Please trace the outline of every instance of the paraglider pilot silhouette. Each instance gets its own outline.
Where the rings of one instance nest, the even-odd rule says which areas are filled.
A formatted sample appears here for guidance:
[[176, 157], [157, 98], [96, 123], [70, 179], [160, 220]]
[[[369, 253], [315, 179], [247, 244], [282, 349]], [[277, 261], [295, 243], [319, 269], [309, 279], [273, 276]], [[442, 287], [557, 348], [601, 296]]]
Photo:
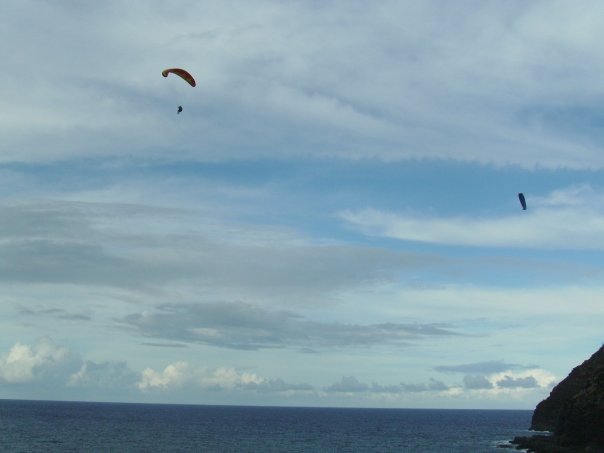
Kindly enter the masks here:
[[183, 110], [182, 106], [178, 106], [177, 114], [180, 114]]

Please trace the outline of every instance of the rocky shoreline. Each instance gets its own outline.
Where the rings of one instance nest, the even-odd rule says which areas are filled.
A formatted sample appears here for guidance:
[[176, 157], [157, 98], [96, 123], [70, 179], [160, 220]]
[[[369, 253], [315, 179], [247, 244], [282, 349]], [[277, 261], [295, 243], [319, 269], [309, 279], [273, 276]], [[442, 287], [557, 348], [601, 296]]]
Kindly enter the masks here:
[[538, 431], [551, 431], [551, 435], [538, 434], [526, 437], [517, 437], [511, 442], [519, 449], [525, 449], [530, 452], [543, 453], [604, 452], [604, 346], [603, 346], [587, 360], [572, 370], [570, 374], [553, 389], [550, 396], [537, 405], [532, 418], [531, 429]]
[[541, 453], [570, 453], [590, 451], [593, 452], [601, 452], [601, 449], [587, 450], [583, 447], [577, 447], [563, 446], [558, 444], [554, 436], [550, 435], [542, 435], [538, 434], [538, 435], [522, 437], [515, 437], [512, 441], [512, 443], [517, 450], [527, 450], [528, 452]]

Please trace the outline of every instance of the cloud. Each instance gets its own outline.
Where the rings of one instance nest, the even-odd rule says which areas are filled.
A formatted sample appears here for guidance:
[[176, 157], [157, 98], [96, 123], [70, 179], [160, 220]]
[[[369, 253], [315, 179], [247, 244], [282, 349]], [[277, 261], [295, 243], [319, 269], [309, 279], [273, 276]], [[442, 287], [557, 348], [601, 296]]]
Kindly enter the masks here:
[[451, 388], [443, 382], [431, 378], [428, 383], [409, 384], [403, 383], [391, 385], [383, 385], [374, 382], [370, 385], [362, 382], [353, 376], [344, 376], [340, 381], [330, 385], [323, 390], [329, 393], [362, 393], [385, 394], [423, 393], [424, 392], [446, 392]]
[[604, 227], [604, 199], [601, 191], [596, 191], [588, 187], [572, 188], [556, 191], [543, 198], [533, 197], [529, 210], [516, 215], [508, 215], [503, 217], [479, 218], [458, 216], [445, 218], [411, 214], [400, 214], [369, 209], [358, 211], [344, 211], [339, 214], [346, 222], [368, 235], [388, 237], [402, 240], [451, 245], [482, 247], [517, 247], [543, 249], [562, 249], [583, 250], [604, 249], [604, 239], [600, 233]]
[[463, 382], [464, 387], [468, 390], [487, 390], [495, 392], [501, 389], [517, 389], [546, 388], [550, 386], [555, 379], [552, 374], [533, 365], [529, 366], [517, 364], [510, 364], [503, 361], [486, 361], [459, 365], [447, 366], [438, 366], [434, 368], [437, 371], [445, 373], [464, 373]]
[[478, 375], [467, 375], [463, 377], [463, 383], [465, 388], [470, 390], [481, 389], [491, 389], [495, 386], [484, 376]]
[[[603, 166], [597, 126], [569, 127], [564, 120], [573, 110], [594, 108], [601, 85], [598, 68], [603, 65], [597, 44], [604, 36], [596, 20], [603, 6], [576, 9], [563, 2], [534, 2], [529, 9], [523, 5], [490, 3], [477, 7], [471, 2], [455, 7], [437, 2], [391, 2], [360, 5], [337, 1], [318, 9], [314, 1], [291, 4], [257, 0], [251, 13], [243, 1], [228, 6], [212, 0], [200, 5], [177, 1], [169, 11], [159, 3], [77, 7], [51, 3], [23, 3], [11, 1], [4, 8], [7, 26], [0, 50], [7, 58], [0, 82], [0, 95], [6, 100], [0, 118], [7, 126], [1, 155], [5, 161], [62, 160], [74, 156], [116, 156], [127, 150], [138, 157], [168, 156], [204, 160], [275, 156], [327, 156], [348, 159], [367, 157], [391, 160], [433, 157], [506, 165], [591, 168]], [[161, 62], [181, 61], [204, 81], [195, 89], [180, 91], [160, 76]], [[174, 119], [175, 90], [186, 100], [185, 116]], [[43, 34], [29, 33], [29, 29], [46, 30]], [[57, 28], [48, 31], [47, 23], [57, 23]]]
[[279, 392], [277, 393], [294, 392], [309, 392], [314, 391], [314, 386], [305, 383], [297, 384], [288, 383], [279, 377], [278, 379], [265, 379], [260, 382], [252, 382], [245, 385], [246, 389], [255, 390], [259, 392], [270, 393]]
[[52, 395], [56, 397], [81, 398], [109, 398], [113, 396], [133, 398], [132, 391], [136, 389], [144, 393], [155, 391], [167, 392], [200, 389], [212, 392], [223, 392], [242, 391], [258, 393], [278, 393], [287, 394], [313, 391], [313, 386], [305, 383], [289, 383], [280, 378], [272, 379], [263, 377], [255, 373], [231, 367], [220, 367], [212, 368], [195, 366], [185, 361], [172, 362], [159, 372], [149, 367], [140, 372], [133, 371], [125, 361], [112, 361], [96, 362], [89, 360], [84, 361], [64, 347], [58, 345], [49, 338], [39, 338], [33, 345], [16, 343], [9, 352], [0, 358], [0, 382], [14, 386], [19, 385], [22, 389], [33, 385], [31, 395]]
[[46, 380], [51, 380], [63, 376], [68, 370], [78, 366], [80, 361], [77, 357], [72, 354], [65, 348], [57, 345], [49, 338], [45, 337], [37, 339], [33, 345], [29, 345], [18, 343], [15, 344], [8, 353], [0, 358], [0, 379], [6, 383], [11, 384], [18, 384]]
[[236, 349], [297, 348], [308, 350], [343, 347], [363, 347], [388, 344], [404, 344], [426, 338], [457, 336], [462, 335], [444, 324], [406, 324], [388, 323], [365, 325], [359, 325], [313, 321], [291, 311], [275, 311], [257, 307], [248, 303], [219, 302], [215, 303], [185, 304], [166, 304], [157, 307], [155, 311], [128, 315], [119, 320], [122, 324], [142, 336], [189, 343], [196, 343]]
[[335, 383], [324, 389], [328, 392], [347, 393], [352, 393], [365, 392], [369, 391], [371, 387], [369, 385], [362, 383], [356, 378], [352, 376], [344, 376], [340, 381]]
[[[121, 235], [107, 232], [106, 220], [115, 215], [139, 215], [143, 212], [159, 215], [164, 209], [122, 204], [84, 203], [48, 200], [44, 202], [24, 202], [7, 206], [6, 214], [0, 222], [0, 226], [4, 239], [0, 245], [0, 249], [7, 258], [0, 265], [0, 279], [9, 282], [34, 283], [66, 283], [84, 285], [105, 285], [121, 287], [144, 284], [145, 275], [171, 275], [168, 265], [160, 271], [157, 263], [150, 259], [144, 261], [136, 258], [134, 253], [128, 256], [126, 249], [132, 252], [137, 248], [134, 242], [128, 247], [126, 237], [129, 233], [123, 229]], [[119, 254], [120, 243], [123, 248]]]
[[167, 366], [163, 371], [159, 372], [147, 367], [142, 373], [141, 380], [137, 383], [137, 387], [143, 391], [155, 388], [165, 389], [172, 387], [180, 387], [191, 378], [191, 372], [188, 363], [184, 362], [177, 362]]
[[540, 389], [549, 388], [555, 380], [554, 376], [550, 373], [540, 369], [532, 368], [525, 371], [515, 372], [494, 372], [487, 375], [464, 375], [463, 380], [464, 387], [468, 390], [489, 391], [495, 394], [502, 390]]
[[54, 317], [58, 319], [64, 320], [81, 321], [88, 321], [92, 320], [92, 315], [85, 313], [72, 313], [67, 310], [59, 308], [30, 308], [22, 305], [18, 307], [18, 313], [23, 316], [42, 317]]
[[[2, 3], [0, 117], [3, 127], [0, 151], [0, 283], [5, 345], [41, 332], [55, 332], [78, 343], [78, 350], [91, 346], [98, 361], [40, 356], [34, 345], [21, 344], [0, 360], [1, 382], [20, 382], [25, 394], [48, 375], [72, 385], [62, 395], [94, 395], [94, 387], [134, 386], [127, 359], [146, 371], [134, 380], [148, 391], [222, 390], [220, 382], [257, 392], [301, 391], [307, 387], [282, 380], [227, 366], [220, 372], [219, 356], [249, 366], [252, 359], [277, 368], [278, 358], [301, 355], [306, 372], [325, 373], [324, 362], [337, 355], [343, 369], [362, 354], [370, 355], [375, 377], [384, 369], [384, 350], [447, 342], [450, 350], [462, 350], [471, 332], [474, 355], [482, 344], [519, 363], [531, 363], [527, 337], [556, 342], [561, 324], [583, 326], [563, 338], [597, 335], [602, 291], [600, 266], [590, 251], [604, 248], [604, 191], [580, 185], [541, 195], [535, 192], [560, 180], [597, 179], [599, 173], [549, 170], [604, 169], [602, 118], [602, 5], [592, 1], [583, 9], [558, 1], [535, 0], [529, 6], [505, 2], [325, 2], [231, 1], [117, 2], [97, 3], [6, 0]], [[532, 376], [543, 390], [548, 378], [542, 370], [483, 364], [474, 368], [450, 370], [468, 389], [491, 383], [491, 391], [520, 393]], [[431, 369], [430, 353], [409, 364], [408, 383], [379, 384], [364, 376], [367, 399], [395, 394], [424, 395], [440, 384], [414, 377], [412, 368]], [[493, 207], [485, 199], [496, 191], [490, 188], [470, 207], [465, 198], [474, 183], [493, 177], [493, 188], [503, 181], [527, 191], [529, 210], [521, 214], [512, 190], [507, 206]], [[160, 74], [170, 61], [188, 68], [200, 81], [196, 89]], [[432, 205], [439, 190], [471, 172], [477, 176], [461, 183], [455, 203]], [[208, 367], [203, 373], [187, 357], [201, 350]], [[502, 247], [492, 256], [459, 247]], [[421, 207], [421, 212], [388, 210], [394, 206]], [[413, 189], [429, 181], [430, 190]]]
[[401, 384], [402, 390], [406, 392], [415, 392], [438, 391], [444, 391], [449, 390], [449, 386], [442, 382], [431, 378], [428, 384]]
[[401, 270], [438, 265], [445, 261], [441, 258], [353, 245], [321, 243], [286, 228], [247, 224], [224, 218], [219, 209], [190, 208], [148, 204], [92, 201], [84, 202], [42, 200], [2, 205], [7, 209], [0, 220], [0, 229], [4, 239], [0, 243], [0, 251], [5, 258], [0, 265], [0, 280], [7, 282], [88, 285], [131, 289], [168, 288], [171, 284], [195, 293], [217, 291], [221, 297], [267, 299], [279, 302], [290, 301], [323, 302], [337, 292], [355, 286], [365, 286], [394, 279]]
[[140, 380], [137, 384], [138, 389], [144, 392], [153, 391], [167, 391], [184, 388], [199, 389], [210, 391], [246, 391], [264, 393], [270, 393], [303, 392], [312, 391], [312, 387], [308, 384], [290, 384], [281, 379], [268, 379], [256, 374], [230, 367], [209, 368], [195, 367], [186, 362], [181, 361], [170, 364], [161, 371], [156, 371], [150, 368], [143, 370]]
[[540, 386], [534, 376], [521, 377], [515, 378], [511, 376], [507, 375], [502, 379], [497, 381], [496, 383], [498, 387], [503, 388], [535, 388]]
[[485, 362], [480, 362], [458, 365], [436, 366], [434, 370], [445, 373], [455, 373], [492, 374], [515, 369], [534, 368], [532, 367], [528, 367], [517, 364], [510, 364], [503, 361], [489, 361]]
[[138, 374], [131, 370], [128, 366], [126, 362], [108, 362], [96, 363], [92, 361], [86, 361], [76, 373], [74, 373], [68, 378], [67, 385], [73, 387], [90, 388], [98, 391], [102, 390], [115, 389], [124, 390], [129, 388], [133, 388], [138, 378]]

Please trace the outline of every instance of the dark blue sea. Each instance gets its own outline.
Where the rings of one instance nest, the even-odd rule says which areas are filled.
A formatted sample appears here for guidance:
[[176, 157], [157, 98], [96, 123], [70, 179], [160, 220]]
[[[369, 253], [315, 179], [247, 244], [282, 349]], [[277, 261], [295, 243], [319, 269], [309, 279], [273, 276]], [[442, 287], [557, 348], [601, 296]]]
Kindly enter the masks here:
[[500, 448], [516, 435], [526, 435], [533, 411], [474, 410], [355, 409], [170, 405], [0, 400], [0, 451], [13, 452], [314, 452], [430, 452], [506, 452]]

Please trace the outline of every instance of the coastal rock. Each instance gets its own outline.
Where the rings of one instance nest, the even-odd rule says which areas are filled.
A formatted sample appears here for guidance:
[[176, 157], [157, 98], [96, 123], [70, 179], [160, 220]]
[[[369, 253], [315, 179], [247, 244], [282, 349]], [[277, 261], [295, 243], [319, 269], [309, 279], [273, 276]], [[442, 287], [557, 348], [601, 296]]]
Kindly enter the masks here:
[[[553, 389], [549, 397], [538, 404], [534, 412], [532, 419], [531, 429], [539, 431], [549, 431], [556, 432], [560, 416], [563, 411], [571, 410], [568, 406], [575, 397], [577, 397], [589, 387], [593, 385], [596, 375], [604, 370], [604, 345], [589, 359], [573, 369], [570, 374]], [[592, 392], [591, 396], [595, 396]]]
[[591, 370], [592, 373], [584, 388], [564, 405], [560, 414], [554, 433], [562, 445], [590, 445], [604, 448], [604, 354], [601, 355], [602, 363], [595, 364]]
[[604, 451], [604, 346], [603, 346], [587, 360], [572, 370], [570, 374], [553, 389], [549, 397], [537, 405], [532, 418], [531, 429], [541, 431], [553, 431], [553, 436], [535, 436], [531, 438], [516, 438], [514, 443], [536, 452], [571, 451]]
[[525, 450], [529, 452], [540, 453], [577, 453], [585, 450], [578, 447], [576, 448], [565, 447], [557, 444], [554, 437], [546, 435], [534, 435], [536, 436], [517, 437], [511, 442], [516, 446], [515, 448], [519, 450]]

